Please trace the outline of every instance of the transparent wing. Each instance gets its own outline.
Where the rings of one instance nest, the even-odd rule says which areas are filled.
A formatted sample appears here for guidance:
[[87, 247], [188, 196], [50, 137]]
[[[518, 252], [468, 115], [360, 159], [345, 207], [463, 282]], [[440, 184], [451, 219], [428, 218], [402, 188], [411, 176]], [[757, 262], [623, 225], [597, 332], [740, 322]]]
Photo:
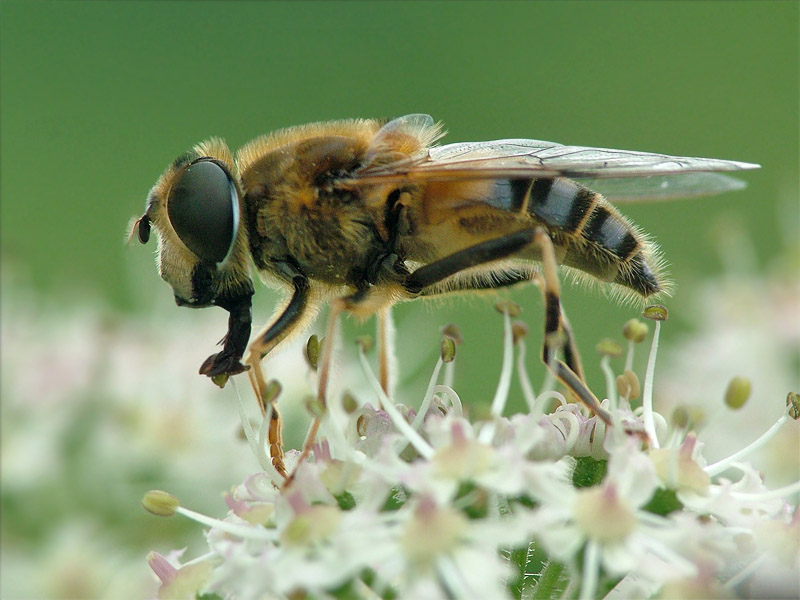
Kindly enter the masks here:
[[[730, 172], [760, 168], [757, 164], [717, 159], [690, 157], [679, 157], [653, 153], [562, 145], [551, 142], [522, 139], [508, 139], [495, 141], [459, 143], [430, 148], [427, 154], [416, 159], [366, 167], [357, 173], [349, 183], [379, 183], [395, 181], [417, 182], [462, 179], [490, 179], [502, 177], [565, 177], [592, 181], [591, 188], [609, 192], [611, 197], [624, 201], [647, 198], [660, 199], [690, 197], [719, 193], [744, 187], [744, 183], [729, 177], [713, 174], [717, 172]], [[626, 179], [607, 185], [599, 180]], [[639, 178], [650, 178], [644, 183], [640, 183]]]
[[727, 175], [717, 173], [692, 172], [678, 175], [662, 175], [634, 178], [578, 179], [581, 184], [604, 195], [607, 199], [617, 204], [640, 201], [650, 201], [686, 199], [724, 193], [746, 188], [746, 182]]
[[561, 145], [556, 143], [536, 140], [512, 139], [487, 142], [460, 143], [431, 148], [426, 162], [418, 166], [421, 170], [448, 168], [470, 167], [478, 169], [494, 166], [516, 169], [542, 170], [573, 178], [617, 178], [702, 172], [736, 171], [758, 168], [756, 164], [717, 159], [672, 156], [654, 153]]

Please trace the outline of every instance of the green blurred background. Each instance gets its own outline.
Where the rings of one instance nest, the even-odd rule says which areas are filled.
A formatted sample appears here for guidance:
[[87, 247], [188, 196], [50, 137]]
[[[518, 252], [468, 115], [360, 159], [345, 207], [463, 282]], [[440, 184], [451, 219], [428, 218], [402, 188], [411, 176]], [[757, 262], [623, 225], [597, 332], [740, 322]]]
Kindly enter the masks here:
[[[272, 129], [315, 120], [427, 112], [446, 123], [450, 141], [526, 136], [576, 144], [746, 160], [764, 165], [760, 172], [745, 174], [749, 189], [719, 199], [630, 207], [624, 211], [660, 242], [680, 287], [719, 268], [708, 234], [712, 221], [723, 212], [739, 214], [763, 259], [776, 252], [777, 206], [788, 203], [796, 219], [798, 193], [798, 5], [792, 2], [680, 3], [589, 2], [547, 3], [134, 2], [2, 2], [2, 259], [44, 293], [61, 296], [79, 293], [99, 296], [120, 310], [141, 311], [172, 304], [171, 290], [156, 279], [149, 250], [121, 244], [128, 218], [141, 213], [146, 192], [170, 160], [210, 134], [224, 137], [233, 148]], [[592, 315], [573, 324], [582, 340], [611, 334], [630, 313], [580, 291], [566, 290], [568, 313]], [[483, 332], [475, 311], [458, 304], [459, 320]], [[539, 302], [531, 290], [516, 297], [526, 305]]]
[[[744, 175], [749, 188], [720, 198], [624, 207], [623, 211], [660, 243], [678, 284], [677, 305], [693, 284], [721, 271], [714, 233], [727, 218], [740, 223], [762, 265], [782, 251], [781, 232], [798, 235], [798, 4], [794, 2], [378, 2], [32, 2], [4, 0], [0, 25], [0, 237], [5, 286], [29, 287], [58, 307], [88, 301], [120, 319], [175, 311], [170, 288], [156, 277], [151, 247], [122, 244], [128, 219], [141, 214], [149, 187], [172, 159], [209, 135], [223, 136], [233, 148], [273, 129], [306, 122], [349, 117], [388, 117], [424, 111], [445, 122], [449, 141], [528, 137], [577, 144], [759, 162], [764, 168]], [[454, 321], [462, 326], [466, 343], [459, 353], [457, 388], [466, 402], [489, 401], [500, 365], [501, 323], [489, 299], [427, 307], [409, 303], [396, 310], [401, 367], [410, 353], [431, 358], [404, 375], [411, 390], [421, 390], [437, 351], [439, 325]], [[564, 302], [585, 355], [591, 384], [603, 385], [592, 349], [599, 337], [618, 335], [620, 325], [637, 312], [567, 284]], [[539, 344], [541, 305], [536, 289], [513, 291], [533, 331], [531, 345]], [[213, 323], [223, 334], [225, 315], [213, 309], [184, 316], [194, 324]], [[266, 322], [276, 298], [264, 288], [256, 302], [256, 323]], [[213, 349], [214, 337], [184, 349], [198, 365]], [[666, 343], [689, 326], [678, 312], [665, 333]], [[163, 372], [175, 377], [196, 377], [194, 370], [174, 374], [165, 363]], [[530, 359], [535, 378], [542, 370]]]
[[[445, 122], [451, 141], [525, 136], [576, 144], [736, 159], [761, 163], [763, 170], [745, 175], [749, 189], [718, 199], [627, 208], [625, 212], [659, 240], [679, 284], [718, 268], [708, 239], [709, 223], [724, 210], [742, 215], [762, 257], [775, 252], [776, 205], [798, 201], [798, 5], [792, 2], [588, 3], [413, 3], [2, 2], [2, 258], [46, 294], [96, 294], [124, 311], [149, 309], [154, 295], [159, 305], [172, 303], [171, 291], [149, 270], [150, 250], [121, 244], [128, 218], [141, 213], [147, 191], [171, 159], [209, 135], [223, 136], [233, 148], [272, 129], [305, 122], [355, 116], [391, 116], [424, 111]], [[574, 325], [581, 332], [628, 315], [567, 290], [569, 310], [576, 314], [591, 306], [592, 318]]]

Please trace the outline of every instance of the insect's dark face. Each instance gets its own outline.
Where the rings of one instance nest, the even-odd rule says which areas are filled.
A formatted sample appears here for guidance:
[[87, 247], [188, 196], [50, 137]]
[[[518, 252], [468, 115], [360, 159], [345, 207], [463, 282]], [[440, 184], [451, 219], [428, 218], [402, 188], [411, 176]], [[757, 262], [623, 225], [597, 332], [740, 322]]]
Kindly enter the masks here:
[[163, 244], [161, 248], [160, 275], [173, 287], [176, 302], [179, 306], [202, 307], [213, 303], [219, 291], [219, 273], [233, 248], [239, 221], [239, 206], [238, 195], [234, 181], [225, 167], [213, 159], [201, 158], [189, 164], [178, 172], [165, 198], [166, 212], [169, 224], [180, 242], [190, 254], [165, 252]]
[[248, 368], [240, 362], [249, 338], [251, 327], [251, 301], [253, 287], [249, 272], [250, 263], [246, 227], [239, 225], [244, 208], [237, 172], [231, 152], [222, 140], [211, 139], [194, 147], [192, 151], [180, 157], [169, 166], [149, 192], [145, 214], [134, 222], [131, 236], [136, 235], [141, 243], [147, 243], [152, 229], [158, 234], [158, 273], [172, 287], [176, 304], [193, 308], [218, 306], [229, 312], [228, 328], [222, 351], [207, 358], [199, 370], [222, 387], [229, 376], [242, 372]]
[[252, 285], [247, 271], [246, 236], [240, 230], [240, 197], [230, 154], [220, 140], [212, 140], [176, 160], [162, 176], [150, 192], [145, 214], [137, 223], [137, 231], [140, 242], [145, 243], [149, 237], [151, 224], [158, 234], [158, 273], [173, 289], [176, 305], [199, 308], [227, 302], [232, 295], [252, 294]]

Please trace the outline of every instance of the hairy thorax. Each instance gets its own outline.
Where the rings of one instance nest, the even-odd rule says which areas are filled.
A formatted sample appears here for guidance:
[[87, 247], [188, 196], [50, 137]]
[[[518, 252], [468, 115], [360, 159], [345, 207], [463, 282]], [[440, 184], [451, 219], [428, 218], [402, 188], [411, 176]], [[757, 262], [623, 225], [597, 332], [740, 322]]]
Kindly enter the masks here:
[[375, 227], [365, 215], [358, 198], [337, 192], [329, 193], [316, 189], [307, 191], [306, 198], [298, 198], [297, 193], [277, 194], [259, 199], [255, 208], [255, 238], [251, 237], [251, 247], [254, 251], [253, 255], [259, 268], [269, 268], [269, 262], [291, 259], [307, 277], [333, 284], [354, 284], [363, 278], [363, 273], [375, 255], [379, 254], [381, 243]]

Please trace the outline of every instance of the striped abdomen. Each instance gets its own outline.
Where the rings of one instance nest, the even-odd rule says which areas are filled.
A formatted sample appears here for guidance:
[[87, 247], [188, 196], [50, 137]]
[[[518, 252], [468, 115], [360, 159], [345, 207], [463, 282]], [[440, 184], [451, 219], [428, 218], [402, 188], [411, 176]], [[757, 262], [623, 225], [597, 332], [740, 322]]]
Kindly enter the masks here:
[[520, 180], [514, 183], [519, 194], [521, 184], [529, 186], [524, 195], [523, 207], [533, 217], [547, 226], [557, 248], [561, 264], [576, 268], [602, 280], [613, 282], [633, 290], [644, 297], [663, 291], [663, 283], [658, 276], [658, 266], [654, 248], [633, 225], [600, 195], [567, 178], [541, 178], [533, 180]]
[[[546, 228], [554, 243], [558, 262], [605, 282], [612, 282], [646, 297], [665, 291], [665, 283], [659, 272], [657, 249], [624, 217], [600, 195], [567, 178], [509, 179], [503, 178], [487, 180], [451, 180], [429, 183], [418, 200], [412, 203], [415, 209], [410, 221], [417, 224], [408, 247], [420, 242], [436, 250], [422, 259], [423, 263], [442, 257], [477, 243], [530, 227], [531, 221]], [[541, 258], [538, 247], [533, 246], [517, 254], [522, 258], [537, 260]], [[406, 255], [417, 261], [411, 251]]]

